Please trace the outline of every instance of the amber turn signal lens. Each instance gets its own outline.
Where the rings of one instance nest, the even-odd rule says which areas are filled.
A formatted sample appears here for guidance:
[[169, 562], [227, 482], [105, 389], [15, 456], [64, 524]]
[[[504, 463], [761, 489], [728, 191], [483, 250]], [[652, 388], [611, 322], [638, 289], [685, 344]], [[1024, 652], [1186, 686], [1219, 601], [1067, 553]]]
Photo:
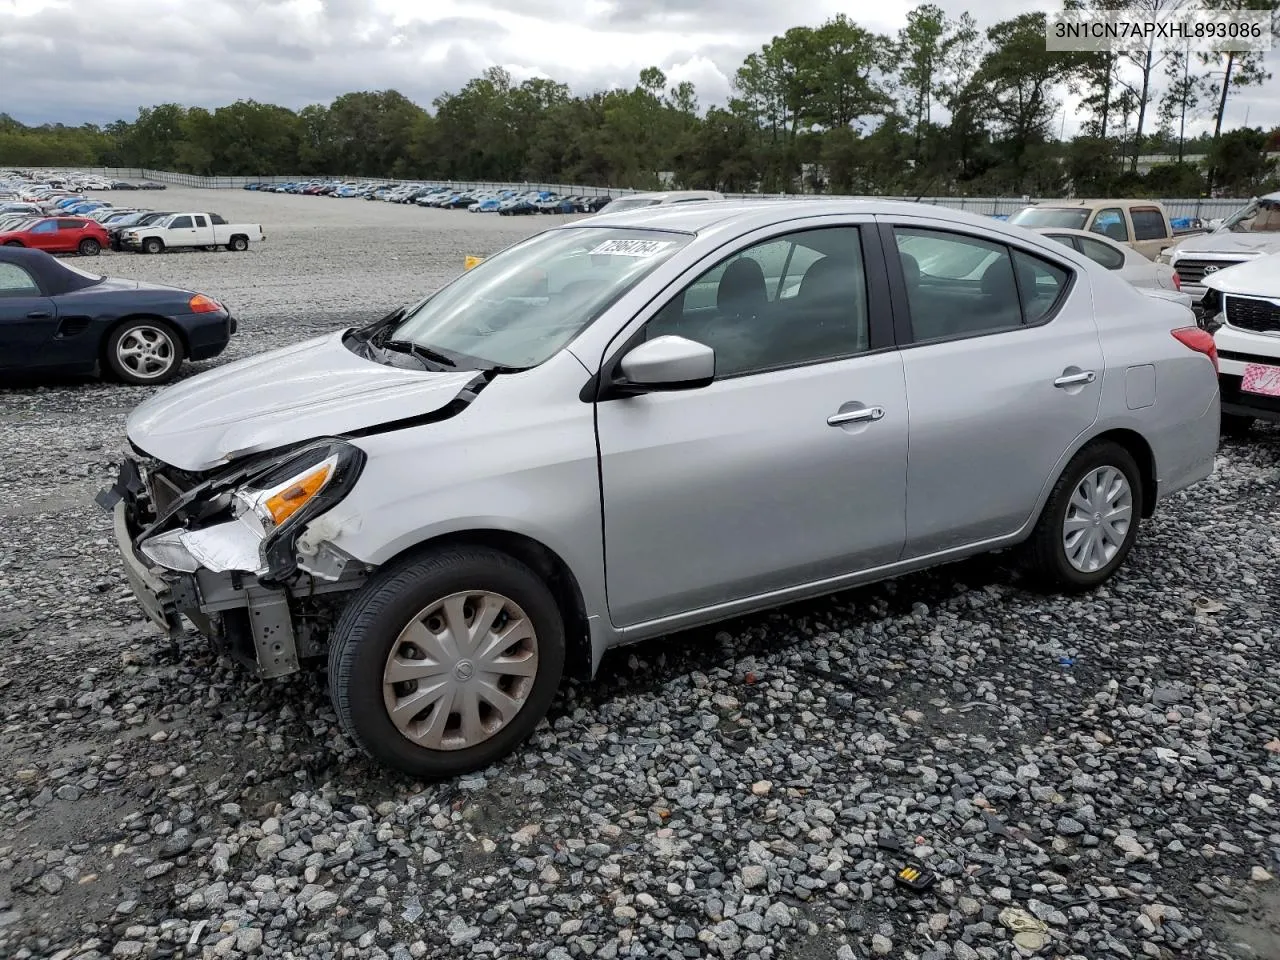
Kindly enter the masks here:
[[201, 294], [197, 294], [190, 299], [189, 304], [189, 308], [192, 313], [201, 313], [218, 312], [221, 308], [219, 304], [211, 298]]
[[329, 464], [324, 464], [300, 478], [281, 491], [267, 499], [265, 506], [277, 526], [285, 521], [314, 496], [330, 477], [333, 467]]

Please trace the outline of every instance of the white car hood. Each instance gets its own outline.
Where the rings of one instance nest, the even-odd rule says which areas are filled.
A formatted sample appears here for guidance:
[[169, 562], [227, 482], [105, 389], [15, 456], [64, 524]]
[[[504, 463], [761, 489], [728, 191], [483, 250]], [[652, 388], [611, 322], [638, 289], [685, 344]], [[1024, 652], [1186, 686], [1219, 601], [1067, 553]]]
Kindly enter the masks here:
[[129, 440], [145, 453], [184, 470], [201, 471], [222, 465], [247, 454], [269, 450], [323, 436], [332, 436], [393, 421], [429, 414], [447, 406], [477, 374], [474, 370], [432, 372], [389, 367], [353, 354], [342, 343], [345, 332], [341, 331], [223, 365], [166, 388], [136, 407], [127, 420], [126, 430]]
[[1280, 253], [1256, 258], [1207, 275], [1202, 281], [1204, 286], [1225, 293], [1280, 298]]
[[1254, 255], [1280, 251], [1280, 232], [1254, 233], [1240, 233], [1223, 230], [1207, 234], [1190, 236], [1175, 244], [1172, 250], [1178, 254], [1213, 253]]

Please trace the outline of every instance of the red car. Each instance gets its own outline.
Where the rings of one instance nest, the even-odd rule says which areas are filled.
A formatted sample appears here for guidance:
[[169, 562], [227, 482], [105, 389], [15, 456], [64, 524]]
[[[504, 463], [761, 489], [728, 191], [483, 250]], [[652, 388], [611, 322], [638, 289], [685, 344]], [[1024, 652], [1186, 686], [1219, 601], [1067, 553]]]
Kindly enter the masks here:
[[0, 233], [0, 245], [21, 246], [42, 250], [49, 253], [69, 253], [74, 252], [87, 256], [96, 256], [109, 242], [107, 231], [101, 224], [84, 218], [60, 217], [51, 217], [31, 223], [22, 224], [22, 229]]

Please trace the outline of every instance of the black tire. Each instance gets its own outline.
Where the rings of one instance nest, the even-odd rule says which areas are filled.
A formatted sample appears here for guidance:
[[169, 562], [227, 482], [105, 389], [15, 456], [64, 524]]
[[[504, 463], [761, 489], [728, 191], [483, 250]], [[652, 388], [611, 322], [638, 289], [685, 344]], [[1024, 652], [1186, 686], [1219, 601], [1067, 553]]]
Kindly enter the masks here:
[[[185, 349], [181, 338], [176, 331], [165, 322], [149, 318], [138, 318], [127, 321], [114, 330], [108, 338], [104, 350], [104, 361], [111, 374], [117, 379], [127, 384], [153, 386], [168, 383], [177, 375], [185, 357]], [[120, 356], [120, 344], [128, 335], [145, 330], [152, 330], [162, 334], [167, 346], [164, 357], [169, 363], [150, 377], [131, 369]]]
[[5, 243], [5, 246], [20, 247], [24, 246], [20, 241], [10, 240]]
[[85, 238], [78, 244], [78, 253], [82, 256], [98, 256], [101, 251], [101, 245], [96, 239], [90, 238]]
[[235, 252], [245, 252], [248, 248], [248, 239], [242, 236], [238, 235], [230, 238], [230, 241], [227, 246], [228, 250]]
[[1248, 436], [1255, 422], [1255, 418], [1243, 415], [1222, 413], [1221, 417], [1220, 432], [1222, 436], [1238, 439], [1242, 439]]
[[[446, 779], [484, 767], [501, 760], [527, 739], [544, 717], [558, 690], [565, 663], [565, 628], [555, 599], [542, 579], [523, 563], [500, 551], [478, 547], [459, 547], [436, 551], [385, 570], [371, 579], [348, 603], [331, 635], [328, 668], [330, 695], [345, 733], [368, 754], [394, 769], [420, 779]], [[487, 739], [475, 745], [453, 750], [434, 750], [416, 744], [403, 735], [388, 715], [383, 692], [383, 674], [387, 659], [405, 626], [421, 611], [451, 594], [470, 590], [495, 592], [520, 605], [536, 632], [538, 665], [530, 693], [514, 718]]]
[[[1033, 579], [1046, 589], [1071, 593], [1091, 590], [1109, 579], [1126, 559], [1136, 540], [1144, 506], [1140, 471], [1132, 455], [1122, 446], [1110, 441], [1100, 441], [1089, 445], [1077, 453], [1067, 465], [1051, 493], [1027, 545], [1027, 553]], [[1130, 491], [1130, 521], [1119, 547], [1110, 559], [1096, 570], [1083, 571], [1074, 566], [1068, 558], [1063, 533], [1072, 497], [1087, 475], [1102, 467], [1111, 467], [1123, 474]]]
[[159, 237], [152, 237], [144, 240], [141, 247], [142, 251], [147, 254], [159, 254], [163, 252], [165, 248], [164, 242]]

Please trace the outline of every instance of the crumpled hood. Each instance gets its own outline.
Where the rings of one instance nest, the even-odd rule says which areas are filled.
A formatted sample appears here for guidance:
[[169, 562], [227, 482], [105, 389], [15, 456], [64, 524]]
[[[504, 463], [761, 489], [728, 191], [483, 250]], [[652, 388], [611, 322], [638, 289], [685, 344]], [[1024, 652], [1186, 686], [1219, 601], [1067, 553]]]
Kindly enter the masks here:
[[1280, 232], [1248, 233], [1238, 233], [1225, 230], [1202, 235], [1194, 235], [1183, 240], [1174, 245], [1173, 249], [1180, 254], [1212, 253], [1253, 255], [1280, 251]]
[[133, 410], [125, 428], [129, 439], [142, 451], [180, 469], [199, 471], [218, 467], [244, 455], [434, 412], [448, 404], [478, 374], [473, 370], [434, 372], [388, 367], [352, 354], [341, 342], [346, 332], [340, 331], [217, 367], [162, 390]]
[[1280, 254], [1271, 254], [1234, 265], [1208, 275], [1202, 281], [1204, 286], [1224, 293], [1275, 298], [1280, 298]]

